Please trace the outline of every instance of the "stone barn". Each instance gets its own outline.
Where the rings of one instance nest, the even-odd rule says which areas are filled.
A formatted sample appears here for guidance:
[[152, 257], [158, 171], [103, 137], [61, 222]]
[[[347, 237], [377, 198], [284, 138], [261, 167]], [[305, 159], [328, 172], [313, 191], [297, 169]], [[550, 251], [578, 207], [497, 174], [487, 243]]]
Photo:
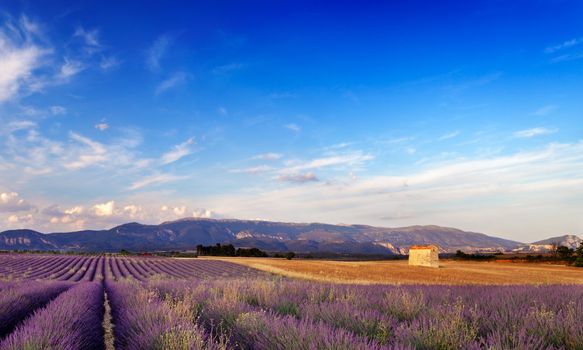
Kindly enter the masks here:
[[439, 250], [437, 246], [433, 245], [425, 245], [423, 246], [411, 246], [409, 249], [409, 257], [408, 264], [411, 266], [419, 266], [439, 268], [439, 259], [438, 254]]

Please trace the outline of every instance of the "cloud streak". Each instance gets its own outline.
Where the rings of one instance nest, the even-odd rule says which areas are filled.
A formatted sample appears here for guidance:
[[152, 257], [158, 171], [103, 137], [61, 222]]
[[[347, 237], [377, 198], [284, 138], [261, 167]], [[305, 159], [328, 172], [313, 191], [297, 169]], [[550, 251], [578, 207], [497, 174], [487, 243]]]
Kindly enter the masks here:
[[166, 174], [157, 174], [145, 177], [132, 183], [129, 189], [132, 190], [136, 190], [155, 185], [166, 184], [172, 182], [183, 180], [189, 177], [165, 173]]
[[155, 93], [157, 95], [159, 95], [169, 90], [184, 84], [186, 83], [187, 77], [185, 73], [183, 72], [177, 72], [167, 79], [160, 82], [156, 88]]
[[580, 38], [574, 38], [552, 46], [550, 46], [544, 49], [544, 53], [548, 54], [552, 54], [558, 51], [570, 48], [583, 44], [583, 37], [578, 37]]
[[194, 137], [189, 139], [182, 143], [174, 146], [170, 151], [162, 155], [161, 160], [162, 164], [166, 165], [177, 161], [193, 153], [192, 147], [195, 143]]
[[38, 34], [35, 25], [23, 16], [18, 23], [14, 23], [10, 18], [3, 27], [0, 27], [0, 104], [7, 101], [11, 100], [24, 90], [34, 90], [38, 82], [33, 73], [42, 66], [42, 59], [53, 51], [49, 48], [43, 48], [38, 45], [34, 41]]
[[287, 182], [291, 183], [300, 184], [319, 181], [319, 180], [312, 172], [308, 172], [304, 174], [291, 174], [279, 175], [277, 178], [278, 181], [283, 182]]
[[150, 48], [148, 48], [146, 55], [146, 66], [150, 71], [155, 72], [160, 70], [160, 66], [162, 58], [167, 54], [167, 52], [173, 41], [169, 36], [165, 35], [161, 35], [155, 40]]
[[558, 132], [558, 129], [553, 129], [541, 127], [538, 127], [534, 128], [517, 131], [514, 134], [515, 137], [520, 138], [530, 138], [538, 136], [546, 135], [551, 134]]

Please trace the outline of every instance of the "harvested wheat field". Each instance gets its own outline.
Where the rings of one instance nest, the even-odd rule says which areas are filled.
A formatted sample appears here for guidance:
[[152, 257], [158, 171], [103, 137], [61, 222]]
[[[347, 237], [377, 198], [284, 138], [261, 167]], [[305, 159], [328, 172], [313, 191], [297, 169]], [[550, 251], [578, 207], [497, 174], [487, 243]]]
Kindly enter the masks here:
[[257, 269], [290, 277], [341, 283], [372, 284], [434, 284], [457, 285], [471, 284], [475, 285], [550, 284], [583, 284], [583, 269], [559, 265], [520, 263], [474, 262], [463, 262], [448, 260], [440, 260], [440, 268], [410, 267], [406, 261], [361, 261], [355, 262], [320, 260], [291, 260], [268, 258], [234, 258], [216, 257], [204, 259], [218, 259], [233, 262]]

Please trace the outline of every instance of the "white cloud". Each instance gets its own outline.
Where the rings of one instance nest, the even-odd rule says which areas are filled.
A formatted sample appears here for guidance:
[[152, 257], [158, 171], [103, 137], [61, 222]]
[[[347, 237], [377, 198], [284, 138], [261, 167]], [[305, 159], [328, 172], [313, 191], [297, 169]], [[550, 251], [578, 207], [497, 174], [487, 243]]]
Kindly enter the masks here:
[[298, 186], [270, 188], [260, 188], [235, 194], [228, 194], [207, 198], [205, 204], [231, 217], [252, 218], [260, 215], [277, 220], [287, 220], [303, 222], [341, 222], [386, 225], [387, 213], [406, 212], [408, 217], [393, 220], [392, 225], [432, 224], [450, 226], [517, 239], [531, 240], [535, 237], [547, 237], [553, 232], [575, 232], [581, 220], [573, 220], [583, 204], [583, 141], [572, 144], [551, 144], [544, 148], [502, 156], [467, 159], [452, 159], [409, 169], [393, 170], [394, 175], [360, 175], [357, 181], [337, 181], [315, 182], [308, 186]]
[[177, 181], [189, 178], [185, 176], [179, 176], [171, 174], [156, 174], [149, 176], [145, 177], [140, 180], [133, 182], [129, 188], [131, 190], [135, 190], [143, 188], [148, 186], [155, 185], [163, 184]]
[[219, 106], [218, 108], [218, 112], [219, 114], [224, 116], [228, 115], [228, 112], [226, 108], [222, 106]]
[[29, 120], [20, 120], [18, 121], [13, 121], [7, 124], [6, 127], [6, 132], [10, 134], [16, 131], [32, 129], [37, 127], [37, 123]]
[[202, 208], [197, 208], [191, 211], [188, 206], [184, 205], [174, 206], [169, 206], [165, 205], [160, 208], [160, 211], [163, 219], [168, 220], [180, 219], [188, 217], [197, 218], [207, 218], [205, 219], [214, 218], [220, 218], [220, 215], [213, 211], [208, 209]]
[[283, 156], [283, 154], [271, 152], [269, 152], [267, 153], [259, 154], [252, 157], [252, 159], [257, 160], [267, 160], [272, 161], [281, 159]]
[[94, 30], [87, 31], [82, 27], [78, 27], [74, 33], [74, 37], [79, 37], [83, 39], [86, 45], [91, 46], [100, 46], [99, 39], [98, 40], [99, 33], [97, 29], [92, 29]]
[[284, 127], [294, 132], [299, 133], [301, 131], [301, 127], [300, 127], [296, 124], [292, 123], [288, 123], [290, 124], [285, 124]]
[[558, 109], [558, 107], [554, 105], [546, 105], [541, 107], [532, 113], [532, 115], [537, 116], [544, 116], [548, 115], [552, 113]]
[[355, 152], [333, 155], [325, 157], [315, 159], [295, 165], [289, 167], [282, 170], [284, 172], [295, 172], [300, 170], [309, 169], [316, 169], [325, 167], [338, 166], [353, 166], [360, 165], [367, 161], [371, 160], [374, 158], [372, 155], [366, 154], [360, 151], [355, 151]]
[[217, 216], [218, 215], [214, 212], [210, 210], [201, 208], [196, 208], [192, 213], [192, 217], [197, 218], [208, 218], [206, 219], [212, 218], [216, 218]]
[[73, 207], [64, 211], [65, 214], [70, 215], [79, 215], [83, 213], [84, 212], [84, 208], [81, 206], [77, 206]]
[[25, 211], [29, 210], [34, 207], [28, 203], [23, 199], [19, 195], [17, 192], [5, 192], [0, 194], [0, 212], [12, 212]]
[[161, 94], [167, 91], [168, 90], [184, 84], [186, 81], [186, 74], [183, 72], [178, 72], [173, 75], [167, 79], [162, 81], [156, 88], [155, 93], [157, 95]]
[[393, 138], [380, 142], [383, 143], [394, 144], [398, 144], [408, 142], [414, 140], [414, 137], [396, 137], [398, 138]]
[[133, 204], [131, 205], [124, 206], [123, 211], [128, 214], [131, 218], [134, 218], [138, 216], [143, 210], [142, 206], [134, 205]]
[[82, 27], [78, 27], [72, 36], [79, 38], [83, 40], [84, 48], [85, 53], [91, 55], [101, 50], [101, 45], [99, 41], [99, 31], [96, 29], [86, 30]]
[[107, 201], [109, 202], [94, 205], [92, 209], [93, 209], [94, 214], [99, 217], [106, 217], [111, 216], [114, 214], [115, 206], [115, 202], [113, 201]]
[[168, 152], [162, 155], [161, 160], [162, 164], [167, 164], [172, 163], [180, 159], [193, 153], [192, 146], [195, 143], [194, 138], [191, 138], [180, 144], [176, 145]]
[[106, 147], [102, 144], [73, 132], [70, 133], [70, 138], [85, 147], [78, 149], [75, 159], [69, 161], [63, 166], [70, 170], [75, 170], [84, 168], [105, 162], [109, 159]]
[[186, 212], [186, 206], [179, 206], [181, 207], [177, 207], [173, 208], [173, 212], [176, 216], [181, 217], [183, 217]]
[[85, 69], [85, 67], [80, 61], [74, 60], [67, 58], [65, 58], [63, 63], [57, 76], [59, 79], [63, 80], [67, 80], [72, 77], [76, 75]]
[[518, 131], [514, 133], [514, 136], [520, 138], [529, 138], [543, 135], [552, 134], [558, 132], [558, 129], [552, 129], [541, 127], [537, 127], [535, 128], [527, 129]]
[[131, 220], [142, 220], [149, 217], [156, 217], [155, 213], [145, 211], [142, 206], [133, 204], [117, 205], [114, 200], [109, 201], [88, 206], [88, 210], [82, 205], [75, 206], [63, 211], [58, 205], [53, 205], [46, 208], [40, 213], [43, 215], [38, 217], [39, 221], [43, 220], [53, 231], [55, 228], [76, 229], [82, 229], [88, 224], [97, 229], [103, 229], [113, 224], [118, 224], [125, 223]]
[[443, 135], [438, 138], [438, 141], [441, 141], [449, 139], [454, 138], [460, 134], [460, 132], [458, 131], [454, 131]]
[[315, 182], [319, 181], [317, 177], [311, 172], [307, 172], [306, 174], [289, 174], [279, 175], [276, 180], [283, 182], [300, 183]]
[[265, 165], [260, 165], [258, 166], [240, 169], [233, 169], [229, 171], [232, 173], [239, 173], [256, 174], [268, 172], [273, 170], [273, 168], [269, 166]]
[[547, 47], [544, 51], [547, 54], [551, 54], [561, 50], [570, 48], [578, 45], [583, 44], [583, 37], [578, 37], [580, 38], [574, 38], [563, 42], [559, 44]]
[[147, 51], [146, 56], [146, 65], [149, 70], [154, 71], [158, 71], [160, 68], [160, 63], [161, 59], [165, 56], [169, 48], [172, 43], [172, 40], [169, 36], [163, 35], [157, 38], [152, 45]]
[[51, 50], [42, 48], [33, 42], [33, 38], [38, 36], [38, 27], [34, 23], [29, 21], [26, 17], [22, 17], [19, 24], [15, 24], [9, 19], [0, 30], [0, 103], [8, 101], [15, 97], [23, 90], [36, 90], [35, 85], [38, 83], [33, 74], [36, 70], [42, 66], [42, 58], [51, 52]]
[[44, 136], [41, 132], [41, 128], [34, 122], [24, 120], [9, 123], [5, 129], [0, 131], [0, 135], [5, 134], [4, 141], [0, 149], [0, 158], [10, 165], [9, 171], [3, 171], [1, 179], [5, 181], [20, 181], [20, 179], [49, 174], [65, 174], [93, 167], [114, 170], [117, 177], [123, 173], [130, 173], [134, 174], [152, 163], [152, 159], [141, 159], [137, 157], [135, 148], [141, 144], [141, 136], [137, 131], [129, 129], [119, 129], [123, 137], [112, 139], [107, 143], [98, 142], [74, 132], [69, 132], [69, 140], [64, 142], [58, 139]]
[[94, 127], [99, 130], [102, 131], [104, 131], [108, 129], [109, 128], [109, 124], [105, 123], [106, 122], [103, 122], [96, 124]]
[[576, 52], [578, 53], [573, 53], [565, 54], [555, 57], [551, 60], [552, 63], [556, 63], [563, 62], [578, 60], [583, 59], [583, 52]]
[[7, 217], [6, 222], [9, 226], [19, 226], [25, 224], [29, 224], [34, 221], [33, 220], [33, 216], [32, 214], [29, 214], [19, 215], [14, 214]]
[[108, 71], [112, 70], [116, 68], [121, 64], [119, 60], [114, 56], [103, 56], [100, 61], [99, 66], [103, 71]]

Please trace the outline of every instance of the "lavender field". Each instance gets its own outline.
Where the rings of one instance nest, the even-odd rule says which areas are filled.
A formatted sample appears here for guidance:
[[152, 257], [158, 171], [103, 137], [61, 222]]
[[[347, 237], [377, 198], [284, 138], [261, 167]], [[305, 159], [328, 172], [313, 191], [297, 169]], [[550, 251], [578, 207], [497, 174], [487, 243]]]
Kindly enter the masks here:
[[183, 260], [147, 257], [95, 256], [52, 256], [7, 254], [0, 257], [0, 349], [307, 349], [583, 349], [583, 289], [579, 286], [421, 286], [343, 285], [286, 279], [227, 262], [191, 259]]

